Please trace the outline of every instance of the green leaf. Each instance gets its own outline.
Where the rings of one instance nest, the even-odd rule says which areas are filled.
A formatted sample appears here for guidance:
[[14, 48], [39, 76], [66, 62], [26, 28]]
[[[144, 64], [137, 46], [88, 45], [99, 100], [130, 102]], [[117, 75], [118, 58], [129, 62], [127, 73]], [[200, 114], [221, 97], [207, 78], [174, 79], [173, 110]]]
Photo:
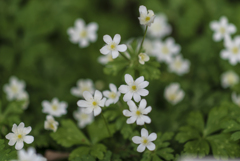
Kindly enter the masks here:
[[233, 120], [226, 120], [228, 121], [224, 121], [222, 124], [223, 129], [224, 127], [224, 132], [230, 132], [239, 131], [240, 129], [240, 124], [237, 122]]
[[63, 120], [61, 123], [62, 126], [54, 133], [51, 133], [51, 137], [59, 144], [60, 144], [65, 147], [70, 147], [74, 145], [89, 145], [90, 143], [88, 139], [86, 137], [73, 122], [74, 121], [68, 120]]
[[99, 161], [111, 161], [112, 152], [111, 151], [107, 151], [105, 154], [104, 158]]
[[80, 147], [72, 151], [69, 156], [69, 160], [72, 160], [76, 158], [84, 156], [89, 154], [90, 150], [90, 147], [85, 146], [81, 146], [83, 147]]
[[70, 161], [96, 161], [95, 158], [90, 155], [85, 155], [87, 156], [78, 157]]
[[202, 132], [204, 129], [204, 122], [202, 114], [199, 112], [193, 112], [191, 113], [190, 113], [188, 118], [187, 121], [190, 126], [195, 128], [196, 129], [200, 132]]
[[14, 150], [9, 149], [11, 148], [5, 147], [4, 140], [2, 139], [0, 139], [0, 161], [7, 161], [12, 160], [17, 158], [17, 152]]
[[240, 131], [236, 132], [231, 135], [231, 140], [236, 141], [240, 139]]
[[92, 148], [91, 146], [91, 150], [90, 154], [94, 157], [99, 159], [103, 159], [104, 158], [104, 154], [107, 150], [106, 146], [102, 144], [98, 144], [94, 145]]
[[153, 161], [161, 161], [163, 160], [159, 158], [158, 155], [153, 155], [152, 160]]
[[176, 135], [175, 139], [181, 143], [183, 143], [189, 140], [196, 139], [200, 137], [200, 133], [195, 129], [189, 126], [183, 126], [185, 127], [180, 127], [179, 131], [180, 129], [180, 132]]
[[196, 156], [203, 157], [209, 154], [210, 149], [207, 141], [203, 139], [200, 139], [196, 140], [187, 142], [184, 146], [184, 151], [185, 151], [191, 154], [195, 154]]

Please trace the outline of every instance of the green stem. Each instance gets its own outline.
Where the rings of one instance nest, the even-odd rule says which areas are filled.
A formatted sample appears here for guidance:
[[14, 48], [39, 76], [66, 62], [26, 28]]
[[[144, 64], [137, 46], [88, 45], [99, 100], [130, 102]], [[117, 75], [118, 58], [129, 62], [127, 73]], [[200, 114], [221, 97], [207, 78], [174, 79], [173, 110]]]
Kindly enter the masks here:
[[147, 129], [146, 125], [144, 124], [145, 129]]
[[112, 136], [109, 128], [106, 120], [102, 112], [102, 117], [104, 121], [108, 131], [110, 138]]
[[137, 55], [140, 54], [143, 44], [147, 31], [148, 27], [147, 25], [146, 27], [142, 41], [140, 46], [139, 51]]
[[119, 52], [127, 61], [130, 61], [123, 53]]

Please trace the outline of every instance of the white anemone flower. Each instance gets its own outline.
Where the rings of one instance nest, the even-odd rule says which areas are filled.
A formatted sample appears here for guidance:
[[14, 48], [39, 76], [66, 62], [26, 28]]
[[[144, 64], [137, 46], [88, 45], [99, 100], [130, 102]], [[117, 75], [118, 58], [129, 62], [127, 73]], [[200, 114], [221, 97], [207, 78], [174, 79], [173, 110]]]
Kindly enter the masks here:
[[150, 60], [149, 56], [145, 53], [140, 53], [138, 56], [140, 65], [141, 64], [146, 64], [144, 63]]
[[85, 25], [85, 23], [83, 19], [77, 19], [75, 22], [75, 27], [70, 27], [67, 31], [70, 37], [70, 41], [73, 43], [78, 43], [80, 47], [84, 48], [85, 47], [89, 46], [89, 42], [95, 42], [97, 39], [97, 33], [96, 33], [98, 29], [98, 24], [94, 22], [90, 23], [87, 25]]
[[67, 104], [67, 103], [62, 101], [61, 103], [57, 98], [53, 98], [52, 101], [53, 102], [51, 102], [44, 100], [42, 103], [43, 108], [42, 112], [57, 117], [59, 117], [67, 113], [66, 109], [68, 105]]
[[105, 103], [106, 106], [110, 106], [108, 105], [118, 102], [119, 98], [121, 94], [117, 89], [117, 87], [113, 84], [111, 83], [110, 82], [109, 87], [111, 91], [105, 90], [107, 91], [103, 91], [103, 95], [108, 98], [106, 102]]
[[127, 124], [131, 124], [135, 122], [136, 122], [137, 125], [144, 125], [146, 123], [151, 123], [151, 120], [149, 116], [145, 116], [150, 112], [151, 112], [152, 108], [151, 106], [146, 107], [147, 103], [145, 99], [142, 99], [140, 102], [138, 109], [136, 105], [132, 100], [131, 100], [127, 102], [127, 103], [129, 107], [130, 111], [128, 110], [123, 110], [123, 115], [127, 117], [131, 117], [127, 119]]
[[81, 107], [85, 107], [85, 112], [89, 114], [93, 112], [94, 114], [94, 116], [96, 116], [100, 114], [102, 110], [101, 107], [105, 107], [104, 106], [106, 99], [107, 98], [102, 98], [102, 93], [100, 91], [96, 90], [94, 94], [94, 98], [91, 93], [87, 91], [83, 92], [83, 96], [85, 100], [79, 100], [77, 103], [78, 106]]
[[142, 128], [141, 131], [141, 137], [137, 136], [134, 136], [132, 139], [132, 141], [136, 144], [140, 144], [137, 149], [138, 152], [143, 152], [146, 148], [147, 146], [147, 149], [151, 151], [155, 150], [156, 147], [154, 143], [151, 142], [154, 141], [157, 139], [157, 135], [156, 133], [152, 133], [149, 135], [148, 136], [148, 131], [144, 128]]
[[104, 35], [103, 38], [103, 39], [106, 44], [106, 45], [101, 48], [100, 51], [102, 54], [107, 55], [107, 54], [111, 54], [113, 59], [117, 58], [119, 56], [119, 52], [125, 52], [127, 50], [127, 46], [124, 44], [119, 45], [119, 44], [121, 40], [121, 36], [118, 34], [116, 34], [113, 39], [108, 35]]
[[165, 99], [167, 99], [167, 101], [174, 105], [181, 101], [184, 97], [185, 94], [183, 90], [179, 88], [181, 87], [180, 86], [179, 83], [171, 83], [170, 85], [165, 88], [164, 95]]
[[18, 98], [20, 94], [21, 95], [24, 92], [25, 88], [25, 82], [23, 81], [18, 80], [18, 78], [14, 76], [12, 76], [11, 75], [9, 84], [4, 85], [3, 90], [4, 88], [4, 91], [7, 95], [7, 99], [10, 101]]
[[222, 50], [220, 54], [222, 59], [228, 59], [230, 64], [232, 65], [236, 65], [239, 61], [240, 63], [240, 36], [236, 36], [234, 40], [230, 40], [232, 39], [229, 37], [225, 38], [225, 42], [224, 44], [226, 48], [227, 49]]
[[141, 25], [151, 26], [151, 25], [154, 21], [155, 16], [153, 11], [151, 10], [146, 10], [148, 9], [144, 6], [142, 4], [139, 8], [140, 17], [138, 17], [139, 20]]
[[183, 59], [181, 55], [177, 55], [168, 65], [169, 65], [169, 71], [177, 74], [180, 75], [180, 76], [189, 72], [190, 64], [189, 60]]
[[111, 54], [107, 54], [107, 55], [100, 56], [98, 57], [98, 61], [100, 64], [105, 65], [109, 62], [112, 62], [113, 60], [113, 59]]
[[84, 108], [79, 107], [78, 110], [73, 113], [74, 118], [78, 121], [78, 126], [81, 128], [83, 128], [87, 125], [92, 123], [94, 119], [92, 111], [91, 113], [86, 113], [84, 109]]
[[235, 94], [237, 93], [232, 93], [232, 101], [237, 105], [240, 107], [240, 95]]
[[[25, 151], [24, 149], [18, 151], [18, 160], [15, 161], [47, 161], [48, 160], [41, 155], [40, 154], [36, 154], [36, 150], [33, 148], [31, 147], [27, 149], [29, 150]], [[16, 160], [12, 160], [14, 161]]]
[[161, 38], [165, 36], [170, 34], [171, 32], [171, 26], [167, 23], [167, 19], [165, 15], [163, 14], [156, 14], [156, 16], [153, 23], [152, 24], [148, 29], [147, 31], [149, 35], [150, 36], [154, 38]]
[[16, 142], [15, 149], [17, 150], [21, 150], [23, 148], [24, 144], [23, 142], [28, 143], [26, 144], [30, 144], [34, 141], [34, 137], [26, 134], [29, 134], [31, 132], [32, 128], [30, 126], [28, 127], [23, 127], [25, 126], [23, 122], [21, 122], [18, 127], [16, 124], [13, 124], [13, 125], [12, 129], [13, 133], [9, 133], [6, 135], [6, 139], [10, 140], [9, 141], [8, 145], [13, 146]]
[[148, 81], [144, 81], [144, 77], [142, 76], [138, 78], [134, 81], [132, 76], [128, 74], [125, 74], [125, 83], [126, 81], [127, 85], [122, 85], [119, 87], [119, 91], [124, 94], [123, 100], [126, 102], [132, 99], [132, 97], [137, 102], [139, 102], [141, 100], [141, 96], [147, 96], [149, 93], [149, 91], [145, 89], [143, 89], [149, 85], [149, 83]]
[[92, 95], [94, 92], [94, 85], [92, 80], [90, 79], [79, 79], [77, 82], [77, 87], [75, 87], [71, 88], [71, 94], [77, 97], [83, 97], [83, 92], [85, 91], [89, 91]]
[[219, 21], [220, 22], [216, 21], [212, 21], [210, 24], [210, 28], [215, 32], [213, 36], [213, 40], [215, 41], [219, 41], [225, 38], [230, 36], [230, 35], [235, 33], [236, 32], [236, 28], [233, 24], [229, 24], [228, 21], [228, 19], [224, 16], [222, 16]]
[[224, 73], [221, 75], [221, 83], [223, 88], [231, 87], [235, 85], [239, 82], [239, 77], [235, 72], [231, 71], [228, 71]]
[[53, 130], [55, 133], [57, 129], [59, 124], [57, 121], [55, 121], [54, 117], [50, 115], [47, 115], [46, 117], [46, 121], [44, 123], [44, 128], [47, 130]]
[[175, 44], [175, 40], [172, 38], [167, 38], [165, 42], [157, 41], [154, 42], [154, 46], [153, 53], [157, 58], [157, 59], [159, 62], [163, 62], [170, 63], [172, 60], [174, 55], [176, 55], [180, 52], [181, 48], [179, 45]]

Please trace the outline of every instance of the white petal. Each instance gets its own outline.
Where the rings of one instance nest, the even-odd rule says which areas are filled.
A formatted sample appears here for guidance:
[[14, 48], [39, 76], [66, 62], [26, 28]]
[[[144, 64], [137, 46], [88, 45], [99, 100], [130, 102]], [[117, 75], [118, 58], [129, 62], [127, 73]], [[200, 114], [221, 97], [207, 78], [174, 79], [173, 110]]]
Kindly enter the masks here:
[[131, 100], [127, 102], [128, 105], [131, 112], [135, 112], [137, 109], [137, 107], [135, 103]]
[[91, 32], [93, 32], [97, 30], [98, 28], [98, 24], [93, 22], [91, 24], [90, 22], [87, 26], [87, 30]]
[[236, 31], [236, 27], [232, 24], [231, 23], [228, 27], [228, 31], [231, 33], [235, 33]]
[[8, 145], [12, 146], [16, 143], [16, 139], [11, 139], [10, 141], [9, 139]]
[[141, 137], [148, 137], [148, 131], [144, 128], [142, 128], [141, 131]]
[[79, 42], [79, 46], [83, 48], [89, 46], [89, 43], [87, 39], [81, 39]]
[[112, 99], [108, 99], [105, 103], [105, 104], [107, 107], [114, 102], [113, 101]]
[[131, 124], [135, 122], [137, 118], [135, 116], [131, 116], [133, 117], [128, 118], [126, 123], [129, 124]]
[[142, 99], [139, 105], [139, 109], [143, 109], [142, 110], [146, 108], [147, 103], [145, 99]]
[[26, 134], [25, 135], [30, 133], [32, 129], [30, 125], [29, 127], [24, 128], [24, 131], [22, 131]]
[[155, 150], [156, 147], [154, 143], [150, 142], [147, 146], [147, 148], [151, 151]]
[[110, 90], [116, 93], [117, 91], [117, 89], [115, 85], [111, 83], [109, 86]]
[[151, 120], [149, 116], [147, 116], [143, 115], [142, 117], [143, 121], [149, 124], [150, 122], [151, 124]]
[[151, 133], [148, 137], [149, 142], [150, 141], [153, 141], [157, 139], [157, 134], [155, 133]]
[[123, 115], [127, 117], [133, 116], [132, 115], [132, 113], [128, 110], [123, 110]]
[[119, 56], [119, 52], [116, 50], [114, 51], [112, 51], [112, 58], [114, 59], [118, 57]]
[[110, 91], [103, 91], [103, 95], [106, 97], [108, 97], [110, 93]]
[[132, 139], [132, 141], [136, 144], [141, 144], [141, 137], [137, 136], [134, 136]]
[[136, 92], [140, 95], [143, 96], [147, 96], [149, 93], [149, 91], [145, 89], [140, 89]]
[[83, 94], [83, 98], [84, 96], [85, 100], [89, 101], [93, 99], [93, 98], [92, 94], [88, 91], [84, 91]]
[[149, 82], [147, 81], [145, 81], [141, 83], [137, 86], [140, 88], [144, 88], [148, 86], [149, 84]]
[[150, 111], [151, 113], [152, 107], [150, 106], [149, 105], [146, 109], [142, 110], [142, 114], [148, 114]]
[[145, 6], [141, 5], [139, 8], [139, 12], [143, 14], [147, 14], [147, 8]]
[[17, 125], [15, 124], [13, 124], [12, 131], [15, 133], [17, 130]]
[[210, 28], [213, 30], [217, 30], [219, 27], [219, 25], [217, 21], [214, 21], [210, 23]]
[[32, 136], [28, 136], [28, 135], [24, 137], [24, 142], [28, 143], [26, 144], [30, 144], [34, 141], [34, 137]]
[[108, 44], [112, 42], [112, 38], [108, 35], [104, 35], [103, 38], [104, 42]]
[[103, 98], [103, 99], [99, 101], [99, 106], [104, 107], [105, 101], [106, 103], [106, 98]]
[[118, 34], [116, 34], [113, 39], [113, 41], [117, 44], [119, 44], [121, 40], [121, 36]]
[[128, 92], [124, 95], [123, 100], [126, 102], [132, 99], [133, 93], [132, 92]]
[[140, 144], [137, 149], [138, 152], [143, 152], [145, 149], [147, 147], [142, 144]]
[[94, 95], [94, 99], [99, 101], [100, 100], [102, 99], [102, 93], [100, 91], [96, 90]]
[[126, 93], [129, 92], [129, 87], [126, 85], [122, 85], [119, 87], [119, 91], [122, 93]]
[[117, 46], [117, 50], [121, 52], [125, 52], [127, 50], [127, 46], [124, 44], [119, 45]]
[[144, 121], [145, 122], [143, 117], [138, 117], [136, 121], [136, 124], [139, 125], [144, 125]]
[[125, 74], [125, 82], [129, 85], [130, 85], [134, 82], [133, 77], [129, 74]]
[[106, 44], [105, 46], [103, 46], [100, 50], [101, 53], [105, 55], [108, 55], [106, 54], [110, 53], [110, 51], [107, 46]]
[[78, 106], [81, 107], [89, 107], [89, 103], [87, 101], [83, 100], [79, 100], [77, 103]]
[[75, 22], [75, 26], [76, 26], [81, 29], [82, 28], [85, 26], [85, 23], [83, 19], [77, 19]]
[[93, 109], [95, 110], [92, 112], [94, 112], [94, 116], [96, 116], [100, 114], [102, 110], [99, 106]]
[[16, 145], [15, 146], [16, 151], [17, 150], [21, 150], [23, 147], [24, 146], [23, 141], [17, 141]]
[[222, 34], [218, 32], [214, 34], [213, 37], [214, 41], [220, 41], [222, 38]]
[[133, 97], [136, 102], [139, 102], [141, 99], [140, 95], [138, 93], [134, 93], [133, 96]]
[[15, 135], [13, 134], [15, 133], [9, 133], [4, 137], [9, 140], [13, 139]]

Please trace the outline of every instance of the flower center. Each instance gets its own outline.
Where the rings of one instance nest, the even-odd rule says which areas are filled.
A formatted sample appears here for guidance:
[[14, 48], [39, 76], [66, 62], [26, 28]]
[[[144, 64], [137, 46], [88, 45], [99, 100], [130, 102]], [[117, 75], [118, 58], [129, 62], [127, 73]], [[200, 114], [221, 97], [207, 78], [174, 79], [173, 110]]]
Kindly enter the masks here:
[[137, 88], [136, 85], [134, 85], [130, 88], [134, 91], [136, 91]]
[[52, 105], [52, 108], [55, 112], [58, 108], [58, 106], [54, 105]]
[[18, 89], [16, 86], [12, 86], [11, 89], [13, 93], [17, 93]]
[[112, 50], [115, 50], [116, 48], [116, 46], [113, 42], [110, 46], [111, 51]]
[[142, 53], [139, 54], [141, 60], [144, 60], [145, 59], [145, 55]]
[[169, 51], [168, 47], [164, 46], [163, 45], [162, 50], [163, 54], [168, 54], [169, 52]]
[[87, 35], [87, 34], [86, 30], [84, 30], [80, 32], [80, 36], [81, 38], [85, 38]]
[[176, 99], [176, 95], [175, 94], [171, 94], [169, 97], [169, 100], [174, 101]]
[[143, 138], [142, 143], [146, 145], [148, 142], [149, 141], [145, 138]]
[[54, 127], [53, 123], [51, 123], [49, 124], [51, 129], [54, 129]]
[[82, 113], [81, 116], [81, 120], [86, 120], [88, 117], [88, 115], [84, 113]]
[[180, 68], [182, 65], [183, 64], [179, 61], [177, 61], [176, 63], [175, 61], [175, 66], [176, 68]]
[[115, 99], [116, 97], [116, 93], [112, 92], [109, 94], [109, 98]]
[[142, 114], [141, 111], [137, 110], [136, 113], [137, 116], [140, 116]]
[[92, 104], [94, 106], [98, 105], [97, 104], [97, 102], [93, 101]]
[[150, 19], [150, 17], [148, 15], [145, 19], [145, 21], [149, 21]]
[[232, 75], [230, 75], [227, 77], [229, 84], [234, 84], [235, 80], [234, 76]]
[[233, 47], [232, 50], [233, 55], [234, 54], [238, 54], [239, 50], [238, 47]]
[[18, 137], [18, 139], [22, 139], [22, 135], [20, 134], [16, 137]]
[[85, 91], [90, 91], [89, 87], [85, 86], [81, 88], [81, 92], [83, 93]]
[[219, 30], [221, 34], [224, 34], [225, 32], [225, 28], [223, 27], [222, 26]]

